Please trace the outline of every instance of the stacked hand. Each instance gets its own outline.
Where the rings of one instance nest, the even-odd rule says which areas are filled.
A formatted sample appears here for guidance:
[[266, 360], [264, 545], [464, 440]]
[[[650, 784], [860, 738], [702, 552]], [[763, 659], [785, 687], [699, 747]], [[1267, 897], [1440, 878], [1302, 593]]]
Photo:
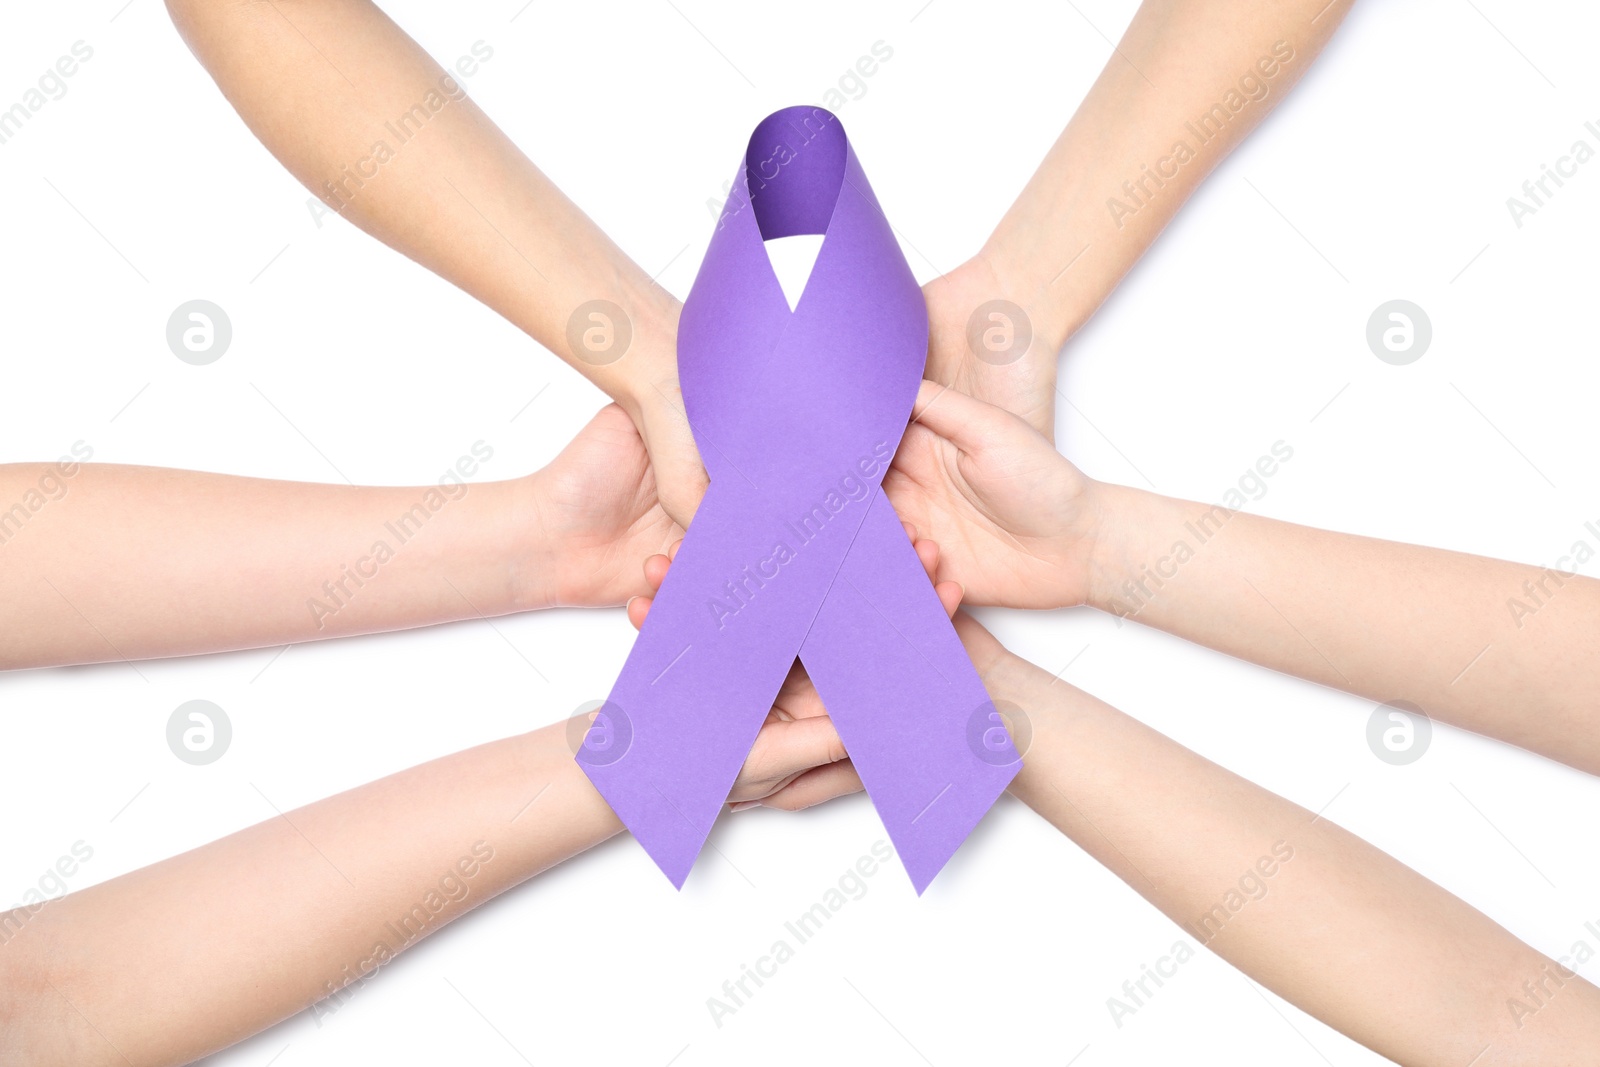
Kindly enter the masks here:
[[682, 536], [682, 527], [671, 519], [659, 498], [655, 469], [637, 427], [616, 403], [599, 411], [550, 465], [521, 482], [519, 543], [543, 546], [543, 558], [526, 562], [528, 584], [547, 583], [543, 591], [527, 597], [531, 603], [551, 606], [616, 604], [639, 592], [638, 560], [661, 550]]
[[[1240, 970], [1342, 1031], [1402, 1063], [1589, 1063], [1600, 1040], [1600, 992], [1457, 899], [1332, 823], [1233, 775], [1006, 651], [958, 603], [1044, 609], [1087, 604], [1139, 619], [1268, 667], [1429, 714], [1600, 773], [1600, 671], [1593, 647], [1600, 583], [1560, 572], [1307, 529], [1214, 508], [1095, 482], [1055, 451], [1056, 354], [1213, 167], [1305, 70], [1349, 6], [1348, 1], [1144, 4], [1081, 108], [978, 256], [924, 287], [930, 336], [923, 387], [883, 486], [991, 698], [1027, 709], [1034, 739], [1010, 791]], [[23, 667], [258, 647], [558, 605], [627, 605], [630, 622], [642, 626], [708, 484], [683, 407], [676, 366], [677, 301], [577, 209], [463, 94], [431, 118], [426, 138], [330, 208], [483, 301], [614, 398], [545, 470], [511, 481], [404, 488], [315, 485], [79, 462], [0, 467], [4, 553], [0, 597], [23, 624], [0, 633], [0, 666]], [[573, 759], [564, 722], [397, 773], [56, 901], [0, 914], [0, 1062], [188, 1062], [318, 1001], [327, 1004], [411, 942], [493, 895], [620, 832], [621, 824]], [[325, 204], [386, 129], [381, 116], [404, 113], [444, 72], [371, 2], [265, 6], [167, 0], [180, 32], [255, 133]], [[781, 687], [727, 800], [794, 811], [862, 787], [818, 692], [798, 663]], [[1241, 70], [1264, 89], [1170, 174], [1161, 165], [1178, 125], [1210, 108]], [[611, 358], [576, 349], [573, 324], [592, 304], [622, 308], [632, 345]], [[372, 541], [397, 516], [428, 531], [397, 553]], [[1139, 208], [1107, 219], [1105, 195], [1121, 183]], [[1537, 611], [1504, 613], [1506, 595], [1538, 587]], [[1400, 610], [1375, 610], [1371, 589], [1407, 592]], [[1272, 895], [1235, 894], [1271, 868]], [[1160, 172], [1125, 181], [1138, 159]], [[172, 1003], [188, 1005], [184, 1026], [171, 1025]]]
[[946, 576], [963, 584], [970, 602], [1034, 608], [1057, 607], [1085, 602], [1094, 571], [1097, 543], [1104, 520], [1098, 486], [1057, 453], [1042, 433], [1019, 417], [937, 383], [923, 382], [914, 415], [884, 483], [885, 492], [905, 522], [912, 523], [941, 546]]

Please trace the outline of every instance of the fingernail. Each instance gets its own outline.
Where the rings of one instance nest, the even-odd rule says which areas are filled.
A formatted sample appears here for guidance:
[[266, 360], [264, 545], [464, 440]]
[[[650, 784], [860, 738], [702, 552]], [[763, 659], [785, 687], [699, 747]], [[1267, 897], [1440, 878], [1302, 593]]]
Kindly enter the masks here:
[[730, 803], [729, 807], [732, 812], [738, 812], [761, 806], [761, 802], [757, 800], [737, 802]]
[[625, 610], [631, 613], [631, 606], [634, 601], [641, 598], [637, 595], [629, 597], [625, 605]]

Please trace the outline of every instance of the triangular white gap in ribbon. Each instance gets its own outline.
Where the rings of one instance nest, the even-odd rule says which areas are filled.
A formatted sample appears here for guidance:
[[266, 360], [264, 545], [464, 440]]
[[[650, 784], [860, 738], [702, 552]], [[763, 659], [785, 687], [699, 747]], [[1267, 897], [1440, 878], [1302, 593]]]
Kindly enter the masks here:
[[811, 234], [768, 239], [764, 243], [773, 271], [783, 291], [791, 312], [796, 308], [822, 246], [824, 234]]

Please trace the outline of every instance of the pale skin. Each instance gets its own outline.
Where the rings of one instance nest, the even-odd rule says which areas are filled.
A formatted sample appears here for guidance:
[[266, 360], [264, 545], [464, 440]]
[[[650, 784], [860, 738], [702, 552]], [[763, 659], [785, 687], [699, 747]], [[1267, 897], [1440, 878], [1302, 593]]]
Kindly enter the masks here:
[[[1532, 979], [1549, 993], [1548, 961], [1448, 894], [1329, 824], [1210, 765], [1060, 682], [1040, 696], [1042, 673], [983, 647], [961, 623], [992, 694], [1029, 708], [1036, 740], [1015, 792], [1181, 922], [1192, 923], [1280, 839], [1295, 849], [1262, 898], [1231, 919], [1210, 947], [1310, 1012], [1402, 1063], [1572, 1063], [1596, 1040], [1594, 988], [1571, 977], [1522, 1029], [1504, 1007]], [[980, 256], [929, 285], [930, 377], [1004, 405], [1045, 435], [1052, 433], [1056, 353], [1127, 271], [1205, 174], [1263, 117], [1316, 55], [1348, 5], [1147, 3], [1071, 125]], [[1538, 569], [1312, 531], [1237, 515], [1169, 580], [1139, 598], [1137, 618], [1248, 658], [1379, 699], [1411, 698], [1435, 715], [1595, 770], [1600, 757], [1577, 712], [1596, 696], [1596, 664], [1559, 640], [1596, 616], [1595, 582], [1568, 578], [1554, 589]], [[345, 216], [483, 300], [617, 397], [639, 428], [660, 471], [668, 513], [687, 520], [705, 484], [679, 411], [670, 356], [677, 308], [467, 102], [453, 100], [428, 126], [451, 148], [401, 154], [345, 205]], [[995, 424], [957, 428], [928, 415], [927, 390], [918, 414], [933, 443], [914, 426], [888, 487], [903, 513], [952, 546], [941, 572], [962, 577], [977, 600], [1118, 607], [1206, 508], [1064, 476], [1038, 453], [990, 446], [1006, 436]], [[405, 110], [441, 72], [370, 4], [201, 5], [172, 2], [175, 21], [254, 131], [313, 190], [369, 151], [372, 130], [320, 111], [353, 81], [371, 118]], [[1279, 38], [1295, 46], [1264, 100], [1253, 101], [1130, 215], [1107, 215], [1104, 198], [1170, 149], [1172, 124], [1204, 111]], [[564, 340], [570, 308], [599, 296], [623, 305], [636, 327], [635, 349], [615, 364], [593, 365]], [[510, 841], [517, 881], [609, 835], [583, 799], [551, 785], [552, 811], [571, 819], [537, 843]], [[998, 367], [974, 358], [964, 335], [973, 308], [998, 297], [1026, 308], [1037, 340], [1018, 360]], [[1442, 662], [1462, 635], [1443, 631], [1453, 608], [1498, 606], [1503, 579], [1510, 597], [1536, 583], [1546, 594], [1535, 617], [1485, 627], [1450, 680]], [[851, 770], [830, 741], [825, 757], [731, 800], [794, 807], [850, 787]], [[394, 584], [399, 616], [357, 596], [338, 615], [356, 629], [383, 629], [487, 612], [444, 608], [425, 594], [415, 615], [404, 582], [431, 573], [421, 553]], [[1333, 557], [1359, 567], [1369, 580], [1414, 592], [1417, 609], [1375, 629], [1343, 573], [1309, 568]], [[531, 745], [499, 756], [517, 775], [465, 762], [463, 780], [516, 781], [556, 747]], [[1152, 789], [1170, 791], [1165, 818], [1187, 836], [1170, 839], [1125, 806]], [[1020, 523], [988, 478], [1054, 494]], [[421, 888], [459, 858], [435, 840], [414, 881]], [[1070, 726], [1071, 743], [1105, 746], [1090, 774], [1059, 755]], [[120, 1019], [138, 991], [99, 988], [91, 976], [86, 987]], [[82, 632], [64, 641], [67, 660], [114, 658]], [[228, 842], [275, 847], [261, 826], [214, 845], [209, 861], [229, 861]], [[514, 585], [479, 548], [489, 567], [472, 587], [487, 598]], [[287, 619], [271, 619], [246, 645], [300, 639]], [[416, 901], [381, 889], [356, 924]], [[386, 506], [415, 500], [374, 496], [343, 531], [352, 535]], [[44, 942], [66, 904], [37, 915], [28, 937]], [[312, 812], [291, 813], [336, 836], [338, 818]], [[220, 18], [256, 18], [248, 45]], [[1468, 966], [1437, 963], [1438, 943], [1457, 946]], [[59, 1052], [66, 1063], [110, 1055], [83, 1045]], [[187, 1054], [154, 1048], [150, 1062], [182, 1062]], [[488, 880], [462, 909], [508, 886]], [[562, 274], [546, 295], [529, 296], [545, 274]], [[1394, 961], [1373, 984], [1371, 954]], [[667, 540], [673, 531], [651, 525], [644, 539]], [[299, 846], [276, 824], [279, 851]], [[174, 998], [201, 995], [193, 984], [169, 991]], [[1529, 714], [1495, 713], [1517, 699]], [[618, 568], [616, 589], [638, 587]], [[265, 29], [288, 11], [294, 26]], [[1383, 885], [1381, 913], [1367, 897]], [[365, 955], [364, 943], [331, 970]], [[1152, 768], [1164, 778], [1130, 782]]]
[[[460, 752], [320, 801], [199, 848], [41, 906], [0, 913], [0, 1064], [159, 1065], [187, 1063], [225, 1047], [334, 993], [479, 904], [624, 830], [574, 759], [572, 724], [562, 723]], [[794, 809], [860, 787], [853, 770], [829, 774], [847, 755], [806, 675], [797, 668], [783, 686], [728, 797], [735, 808], [759, 801]], [[935, 588], [947, 611], [955, 611], [960, 587], [947, 582]], [[928, 572], [937, 566], [937, 546], [912, 539]], [[667, 557], [654, 556], [650, 569], [657, 588]], [[418, 904], [424, 909], [412, 927], [398, 926]], [[630, 613], [639, 622], [649, 601]]]
[[[1007, 651], [970, 616], [955, 615], [958, 631], [994, 703], [1012, 716], [1006, 724], [1025, 751], [1023, 768], [1008, 790], [1099, 861], [1203, 944], [1251, 978], [1346, 1035], [1396, 1062], [1421, 1066], [1581, 1064], [1600, 1041], [1600, 991], [1564, 964], [1539, 953], [1470, 905], [1343, 828], [1210, 762], [1136, 720]], [[861, 788], [849, 759], [805, 772], [781, 793], [742, 806], [795, 807]], [[652, 586], [658, 588], [669, 563], [659, 556], [646, 564]], [[641, 620], [650, 603], [642, 597], [629, 608]]]
[[[47, 904], [30, 918], [11, 913], [20, 930], [0, 945], [0, 1063], [38, 1064], [181, 1064], [214, 1052], [304, 1008], [374, 967], [375, 945], [382, 940], [393, 954], [410, 945], [389, 929], [432, 891], [456, 898], [416, 927], [423, 936], [478, 904], [624, 829], [574, 761], [565, 722], [529, 733], [460, 752], [299, 809], [195, 850]], [[730, 800], [751, 800], [775, 789], [791, 771], [843, 756], [826, 718], [765, 726]], [[441, 890], [441, 881], [461, 860], [481, 859], [486, 848], [493, 857]]]
[[[621, 826], [572, 760], [565, 723], [415, 767], [63, 899], [13, 923], [0, 957], [0, 1058], [38, 1064], [177, 1064], [214, 1051], [319, 1000], [489, 898], [621, 831]], [[1028, 752], [1010, 791], [1173, 919], [1245, 974], [1368, 1047], [1407, 1065], [1576, 1064], [1600, 1038], [1600, 991], [1447, 892], [1346, 831], [1188, 751], [1151, 729], [1009, 653], [964, 614], [957, 627], [993, 699], [1024, 710], [1007, 724]], [[807, 680], [796, 674], [766, 725], [729, 801], [794, 810], [861, 787]], [[669, 562], [659, 555], [646, 564], [650, 585], [658, 588]], [[425, 918], [400, 933], [394, 925], [421, 904]], [[960, 588], [941, 582], [940, 599], [953, 611]], [[917, 543], [925, 567], [938, 566], [932, 543]], [[650, 604], [642, 597], [629, 613], [641, 621]], [[186, 937], [168, 933], [181, 912]], [[181, 1023], [163, 1013], [183, 1004]]]
[[1350, 832], [1200, 757], [1132, 718], [1002, 649], [986, 632], [962, 615], [957, 624], [993, 698], [1024, 709], [1033, 739], [1011, 791], [1176, 922], [1244, 974], [1351, 1038], [1401, 1064], [1439, 1066], [1583, 1064], [1600, 1041], [1600, 989], [1528, 946], [1479, 911]]
[[[611, 395], [635, 420], [650, 452], [666, 512], [687, 527], [707, 483], [683, 412], [676, 370], [676, 328], [680, 304], [614, 244], [467, 97], [451, 98], [385, 163], [350, 174], [378, 142], [398, 142], [386, 125], [437, 90], [445, 71], [374, 4], [361, 0], [285, 0], [256, 4], [210, 0], [167, 0], [176, 27], [244, 121], [293, 175], [350, 221], [490, 306]], [[1013, 411], [1053, 436], [1058, 355], [1213, 168], [1283, 99], [1321, 51], [1353, 0], [1147, 0], [1059, 138], [979, 254], [924, 286], [931, 328], [926, 376]], [[579, 306], [599, 298], [620, 305], [632, 323], [633, 343], [619, 359], [598, 366], [568, 342], [568, 319]], [[1032, 344], [1001, 364], [979, 357], [966, 338], [975, 311], [991, 300], [1009, 300], [1023, 309], [1031, 324]], [[1220, 103], [1225, 107], [1204, 142], [1183, 127]], [[1171, 163], [1175, 141], [1188, 137], [1193, 158]], [[1285, 41], [1293, 58], [1279, 63], [1272, 48]], [[1144, 178], [1141, 166], [1159, 169], [1167, 177]], [[1134, 211], [1112, 211], [1113, 197]], [[1240, 90], [1243, 76], [1262, 87]]]
[[[636, 265], [533, 165], [467, 96], [440, 90], [447, 73], [375, 6], [363, 0], [285, 0], [268, 4], [169, 0], [177, 29], [252, 130], [294, 175], [348, 219], [491, 306], [614, 397], [639, 429], [650, 459], [651, 485], [631, 454], [622, 469], [643, 486], [633, 498], [616, 497], [620, 535], [633, 505], [659, 495], [661, 510], [639, 509], [640, 528], [623, 541], [587, 526], [551, 532], [597, 541], [596, 581], [553, 583], [536, 571], [540, 550], [527, 544], [539, 478], [476, 486], [430, 519], [428, 534], [396, 551], [373, 584], [357, 587], [345, 569], [375, 570], [365, 559], [387, 523], [413, 507], [427, 489], [344, 489], [131, 468], [87, 467], [34, 521], [39, 533], [3, 547], [20, 565], [0, 570], [0, 591], [34, 608], [41, 626], [0, 639], [0, 666], [33, 666], [192, 653], [411, 626], [554, 604], [605, 604], [635, 592], [632, 566], [615, 566], [628, 550], [655, 551], [670, 538], [659, 512], [686, 525], [704, 489], [704, 476], [679, 405], [675, 366], [677, 301]], [[1028, 185], [978, 256], [925, 287], [930, 319], [928, 376], [1015, 411], [1047, 436], [1053, 433], [1057, 353], [1145, 250], [1205, 175], [1282, 99], [1322, 48], [1349, 7], [1263, 0], [1222, 4], [1154, 0], [1142, 6], [1100, 77]], [[1004, 297], [1022, 305], [1032, 321], [1033, 344], [1004, 366], [979, 359], [967, 342], [967, 325], [979, 304]], [[634, 342], [620, 358], [598, 363], [568, 343], [571, 311], [592, 298], [612, 300], [632, 321]], [[1248, 73], [1266, 94], [1241, 104], [1184, 165], [1160, 166], [1188, 122], [1216, 103]], [[445, 102], [382, 167], [358, 167], [378, 142], [396, 141], [390, 125], [432, 92]], [[17, 499], [47, 473], [45, 465], [0, 467], [0, 500]], [[110, 516], [131, 536], [139, 571], [109, 564]], [[319, 539], [285, 519], [310, 499], [334, 536]], [[174, 524], [156, 501], [199, 504], [201, 521]], [[203, 613], [188, 609], [186, 595], [219, 588], [234, 594]], [[1143, 162], [1173, 174], [1129, 192], [1120, 189]], [[1291, 42], [1294, 59], [1257, 67], [1279, 39]], [[238, 539], [232, 553], [198, 552], [217, 533]], [[472, 561], [464, 573], [438, 568], [445, 558]], [[1107, 209], [1113, 197], [1138, 207], [1131, 215]], [[132, 586], [140, 572], [162, 581]], [[336, 611], [313, 612], [313, 597]]]
[[[0, 501], [43, 502], [36, 511], [0, 515], [0, 598], [30, 620], [0, 633], [0, 669], [194, 654], [412, 627], [554, 606], [610, 606], [644, 592], [637, 560], [670, 545], [682, 532], [661, 508], [644, 444], [626, 414], [613, 404], [600, 411], [552, 463], [529, 477], [475, 483], [456, 468], [439, 483], [409, 487], [360, 487], [279, 481], [105, 463], [0, 465]], [[480, 456], [466, 455], [465, 468], [481, 476]]]
[[[975, 257], [925, 286], [931, 331], [926, 377], [1014, 412], [1049, 438], [1054, 435], [1058, 354], [1118, 285], [1203, 180], [1277, 106], [1315, 61], [1354, 0], [1318, 0], [1145, 0], [1102, 72], [1029, 182]], [[1019, 355], [1012, 349], [977, 358], [966, 337], [974, 312], [990, 300], [1007, 300], [1024, 310], [1033, 340]], [[1207, 127], [1204, 142], [1186, 128], [1221, 102], [1227, 120]], [[1173, 156], [1176, 142], [1185, 140], [1193, 156], [1180, 164]], [[1286, 44], [1293, 57], [1281, 63], [1272, 52], [1278, 41]], [[1261, 88], [1239, 90], [1245, 75]]]
[[[686, 526], [707, 484], [682, 409], [674, 361], [678, 300], [659, 286], [540, 171], [461, 90], [468, 80], [456, 69], [447, 72], [373, 4], [359, 0], [276, 0], [272, 3], [241, 3], [224, 0], [169, 0], [168, 9], [179, 32], [249, 127], [296, 178], [340, 215], [494, 309], [615, 399], [633, 417], [649, 447], [668, 512]], [[624, 310], [633, 338], [624, 352], [587, 352], [568, 343], [568, 322], [580, 305], [606, 299]], [[432, 94], [442, 103], [403, 144], [389, 126]], [[378, 141], [394, 151], [381, 165], [369, 160]], [[440, 88], [446, 76], [457, 86], [454, 95]]]
[[971, 602], [1049, 608], [1088, 604], [1286, 673], [1383, 702], [1408, 700], [1435, 718], [1524, 747], [1591, 773], [1600, 773], [1600, 655], [1592, 636], [1600, 630], [1600, 581], [1528, 565], [1320, 530], [1091, 480], [1021, 418], [934, 383], [924, 382], [915, 417], [884, 486], [899, 513], [942, 546], [940, 578], [961, 582]]

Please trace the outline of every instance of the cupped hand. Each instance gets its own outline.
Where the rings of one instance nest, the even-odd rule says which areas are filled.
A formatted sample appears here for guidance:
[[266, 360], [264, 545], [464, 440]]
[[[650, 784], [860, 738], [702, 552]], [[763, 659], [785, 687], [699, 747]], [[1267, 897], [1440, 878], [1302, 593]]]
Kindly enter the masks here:
[[[1054, 430], [1058, 350], [1065, 339], [1047, 335], [1043, 316], [1030, 313], [1022, 288], [1005, 280], [989, 258], [981, 254], [923, 286], [930, 328], [928, 357], [924, 377], [1014, 413], [1051, 441]], [[983, 354], [973, 348], [974, 336]]]
[[629, 410], [645, 445], [656, 476], [656, 488], [662, 508], [679, 526], [686, 529], [706, 492], [709, 482], [686, 416], [675, 367], [660, 377], [650, 377], [629, 398]]
[[[923, 287], [930, 327], [925, 377], [1015, 413], [1047, 438], [1053, 441], [1058, 351], [1065, 338], [1050, 335], [1042, 314], [1030, 314], [1021, 287], [1003, 278], [990, 259], [981, 254]], [[618, 398], [638, 428], [654, 469], [661, 506], [675, 522], [687, 529], [709, 483], [686, 416], [672, 347], [658, 344]], [[985, 359], [969, 343], [969, 330], [976, 318], [979, 336], [999, 337], [1000, 351], [985, 348]], [[993, 310], [995, 301], [1010, 301], [1021, 315]]]
[[1060, 455], [1042, 433], [1015, 414], [939, 384], [925, 380], [919, 393], [912, 420], [884, 482], [884, 491], [902, 519], [941, 545], [941, 577], [962, 583], [968, 602], [1030, 608], [1054, 608], [1084, 603], [1088, 597], [1102, 518], [1102, 488]]
[[537, 559], [522, 559], [515, 547], [512, 556], [519, 561], [518, 585], [533, 590], [523, 599], [532, 606], [602, 606], [619, 604], [646, 588], [637, 571], [638, 558], [660, 552], [682, 536], [682, 528], [669, 517], [659, 501], [656, 476], [644, 443], [633, 422], [617, 404], [602, 408], [548, 466], [524, 480], [522, 531], [535, 530], [537, 535], [519, 537], [519, 546], [538, 543], [544, 550]]
[[[1058, 349], [1065, 340], [1048, 334], [1040, 316], [1028, 313], [1019, 286], [1005, 280], [989, 258], [981, 254], [923, 287], [930, 327], [925, 377], [1015, 413], [1047, 438], [1053, 441]], [[663, 512], [686, 530], [710, 484], [686, 417], [673, 346], [661, 343], [640, 356], [638, 367], [627, 385], [615, 394], [636, 427], [654, 473], [654, 492]], [[999, 352], [986, 349], [987, 358], [980, 357], [969, 341], [969, 329], [976, 319], [985, 330], [992, 326], [1003, 336], [1030, 339]], [[1010, 300], [1022, 313], [993, 318], [992, 302]]]
[[[797, 811], [861, 789], [862, 785], [818, 693], [801, 664], [797, 660], [783, 684], [730, 793], [729, 804], [735, 810], [761, 806]], [[645, 561], [644, 574], [652, 596], [638, 596], [628, 603], [628, 617], [635, 627], [642, 626], [652, 603], [653, 594], [659, 590], [679, 546], [673, 544], [668, 555], [653, 555]], [[930, 580], [937, 571], [940, 547], [932, 540], [918, 540], [916, 528], [906, 524], [907, 533]], [[954, 613], [963, 595], [958, 582], [936, 583], [935, 590], [948, 615]]]

